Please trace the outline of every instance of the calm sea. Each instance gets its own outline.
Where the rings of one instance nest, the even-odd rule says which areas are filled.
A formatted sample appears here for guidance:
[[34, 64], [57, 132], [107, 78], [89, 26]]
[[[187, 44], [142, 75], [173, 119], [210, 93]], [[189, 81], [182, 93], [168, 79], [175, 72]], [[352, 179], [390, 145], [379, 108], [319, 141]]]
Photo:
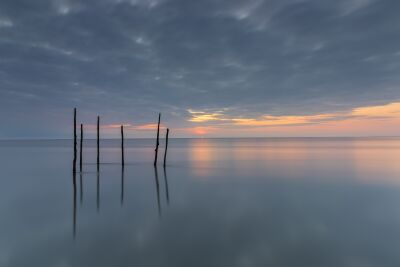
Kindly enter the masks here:
[[84, 142], [83, 161], [83, 172], [72, 177], [72, 140], [22, 141], [0, 141], [0, 267], [41, 266], [85, 266], [140, 266], [187, 267], [280, 266], [313, 267], [400, 266], [400, 138], [270, 138], [266, 139], [170, 139], [166, 169], [162, 167], [164, 148], [160, 148], [160, 163], [157, 169], [153, 168], [154, 140], [126, 140], [125, 169], [121, 169], [119, 140], [102, 140], [100, 173], [96, 171], [96, 149], [94, 140]]

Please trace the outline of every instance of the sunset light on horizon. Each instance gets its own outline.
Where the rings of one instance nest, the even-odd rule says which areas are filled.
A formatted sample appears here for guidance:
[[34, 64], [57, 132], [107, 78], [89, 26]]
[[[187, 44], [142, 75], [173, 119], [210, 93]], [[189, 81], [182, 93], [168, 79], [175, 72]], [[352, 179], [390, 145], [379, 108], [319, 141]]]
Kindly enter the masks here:
[[[188, 110], [188, 116], [185, 123], [185, 127], [178, 127], [174, 128], [173, 137], [275, 137], [283, 136], [290, 137], [309, 137], [326, 136], [330, 137], [339, 136], [353, 137], [362, 136], [400, 136], [400, 102], [394, 102], [383, 105], [357, 107], [351, 110], [333, 113], [302, 115], [264, 115], [253, 118], [242, 116], [230, 116], [228, 108], [212, 111]], [[139, 124], [132, 122], [121, 122], [121, 124], [108, 124], [106, 123], [101, 125], [102, 131], [105, 136], [111, 138], [115, 137], [120, 125], [124, 125], [127, 136], [131, 138], [148, 136], [152, 136], [157, 128], [157, 123], [151, 123]], [[89, 134], [94, 134], [96, 130], [96, 124], [86, 124]], [[167, 128], [163, 122], [159, 128], [163, 129]]]

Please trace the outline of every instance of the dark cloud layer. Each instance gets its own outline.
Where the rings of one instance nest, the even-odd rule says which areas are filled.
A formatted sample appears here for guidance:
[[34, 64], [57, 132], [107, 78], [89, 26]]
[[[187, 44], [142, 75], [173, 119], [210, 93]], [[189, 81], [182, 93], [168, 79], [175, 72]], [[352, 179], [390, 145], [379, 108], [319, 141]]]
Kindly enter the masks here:
[[154, 120], [156, 112], [162, 111], [170, 124], [176, 127], [185, 127], [188, 115], [187, 109], [217, 109], [228, 108], [232, 114], [247, 116], [266, 114], [282, 115], [337, 111], [364, 105], [388, 103], [400, 99], [399, 81], [400, 59], [400, 19], [398, 12], [400, 5], [399, 1], [353, 0], [330, 1], [326, 0], [255, 0], [237, 1], [210, 0], [196, 1], [174, 0], [40, 0], [5, 0], [0, 2], [0, 119], [4, 128], [0, 132], [0, 137], [65, 137], [70, 132], [65, 123], [69, 121], [72, 107], [78, 106], [83, 121], [88, 122], [99, 112], [108, 123], [132, 121], [139, 123], [147, 123]]

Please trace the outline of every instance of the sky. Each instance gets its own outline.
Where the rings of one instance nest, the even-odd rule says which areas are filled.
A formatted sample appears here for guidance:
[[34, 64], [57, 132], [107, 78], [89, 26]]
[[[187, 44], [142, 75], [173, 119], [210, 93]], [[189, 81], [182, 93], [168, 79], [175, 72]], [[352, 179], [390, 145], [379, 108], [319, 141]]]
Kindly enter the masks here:
[[0, 5], [0, 139], [31, 138], [71, 138], [73, 107], [78, 108], [78, 122], [83, 124], [89, 137], [94, 136], [96, 117], [100, 115], [102, 136], [109, 138], [119, 138], [119, 125], [125, 125], [127, 137], [154, 137], [158, 112], [162, 112], [162, 129], [171, 128], [171, 137], [244, 137], [287, 136], [400, 136], [400, 0], [198, 0], [1, 0]]

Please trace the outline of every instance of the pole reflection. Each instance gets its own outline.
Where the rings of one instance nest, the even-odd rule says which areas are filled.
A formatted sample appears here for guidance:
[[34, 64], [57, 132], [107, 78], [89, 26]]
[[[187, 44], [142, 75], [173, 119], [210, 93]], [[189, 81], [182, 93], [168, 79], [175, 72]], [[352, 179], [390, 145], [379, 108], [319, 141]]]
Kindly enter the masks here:
[[121, 173], [121, 194], [120, 199], [121, 207], [123, 206], [124, 196], [124, 166], [122, 166]]
[[159, 184], [158, 173], [157, 166], [154, 167], [155, 176], [156, 188], [157, 198], [158, 212], [160, 218], [161, 216], [161, 212], [160, 195]]
[[73, 172], [73, 238], [75, 241], [76, 231], [76, 198], [77, 196], [76, 191], [76, 172]]
[[163, 171], [164, 175], [165, 187], [166, 193], [166, 197], [167, 205], [169, 205], [169, 193], [168, 182], [166, 170], [166, 168], [164, 165]]
[[80, 173], [80, 203], [81, 207], [83, 203], [83, 175], [81, 171]]
[[97, 212], [99, 212], [100, 208], [100, 175], [98, 170], [97, 175], [97, 199], [96, 197], [97, 202], [96, 200], [97, 206]]
[[[83, 177], [83, 173], [79, 173], [79, 185], [77, 179], [77, 175], [74, 171], [73, 174], [72, 180], [73, 186], [72, 221], [72, 229], [73, 239], [75, 240], [76, 236], [77, 220], [77, 203], [79, 200], [81, 208], [83, 205], [83, 188], [84, 184]], [[160, 182], [163, 183], [159, 179], [157, 167], [154, 167], [154, 175], [155, 179], [156, 193], [157, 208], [159, 219], [162, 215], [162, 203], [160, 194], [163, 194], [160, 191]], [[125, 168], [123, 167], [121, 168], [120, 193], [120, 204], [122, 208], [124, 206], [125, 190]], [[97, 214], [100, 210], [100, 172], [96, 172], [96, 204]], [[165, 185], [165, 190], [166, 202], [168, 206], [170, 201], [168, 178], [166, 168], [163, 168], [163, 174]], [[78, 201], [78, 189], [80, 195]]]

